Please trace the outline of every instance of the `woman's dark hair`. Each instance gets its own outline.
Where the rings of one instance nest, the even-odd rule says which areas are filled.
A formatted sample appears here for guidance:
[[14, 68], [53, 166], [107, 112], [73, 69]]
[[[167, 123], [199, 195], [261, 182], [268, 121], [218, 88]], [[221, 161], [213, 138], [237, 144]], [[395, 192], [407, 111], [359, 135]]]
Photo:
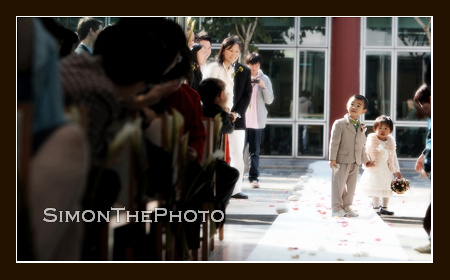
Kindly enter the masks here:
[[57, 39], [60, 45], [60, 51], [59, 49], [60, 58], [64, 57], [70, 54], [72, 50], [78, 43], [78, 37], [76, 33], [64, 27], [58, 23], [54, 19], [47, 17], [39, 18], [43, 24], [46, 29]]
[[248, 54], [246, 58], [246, 64], [248, 64], [253, 65], [259, 63], [262, 65], [262, 57], [257, 53], [253, 52], [249, 54]]
[[200, 81], [202, 80], [202, 73], [200, 69], [200, 66], [198, 62], [197, 55], [198, 51], [200, 51], [203, 47], [204, 46], [198, 43], [194, 43], [191, 50], [192, 64], [192, 72], [195, 77]]
[[207, 106], [213, 104], [215, 99], [221, 92], [225, 91], [225, 87], [226, 87], [225, 83], [221, 80], [216, 78], [207, 78], [200, 83], [198, 87], [198, 93], [200, 94], [203, 104]]
[[[154, 84], [161, 82], [163, 72], [174, 60], [182, 48], [187, 48], [185, 35], [181, 27], [175, 21], [159, 17], [134, 18], [123, 18], [116, 24], [103, 30], [99, 35], [95, 43], [94, 53], [102, 56], [103, 66], [108, 76], [118, 85], [129, 85], [139, 81], [143, 81]], [[188, 70], [190, 66], [190, 62], [188, 62]]]
[[[151, 46], [148, 52], [150, 57], [152, 57], [153, 62], [148, 62], [147, 67], [151, 68], [154, 67], [159, 68], [162, 74], [177, 56], [180, 50], [186, 47], [186, 36], [180, 25], [173, 20], [162, 17], [125, 17], [120, 19], [117, 25], [121, 26], [131, 32], [131, 36], [140, 36], [153, 37], [155, 46]], [[162, 49], [154, 51], [155, 47], [159, 47], [162, 43]], [[122, 40], [118, 36], [117, 41]]]
[[385, 115], [380, 115], [382, 116], [377, 117], [374, 122], [373, 126], [373, 130], [376, 131], [377, 128], [381, 126], [381, 124], [385, 124], [386, 125], [390, 128], [391, 132], [393, 131], [393, 122], [391, 118]]
[[164, 81], [168, 81], [180, 78], [185, 78], [189, 81], [191, 77], [191, 69], [192, 62], [191, 53], [187, 45], [185, 43], [184, 46], [180, 51], [180, 59], [172, 69], [162, 77], [163, 82]]
[[429, 103], [430, 103], [431, 91], [427, 84], [422, 84], [416, 91], [413, 99], [415, 103], [416, 107], [416, 117], [417, 119], [421, 119], [425, 117], [425, 113], [422, 108], [422, 105]]
[[218, 55], [217, 60], [220, 66], [221, 65], [222, 65], [224, 61], [224, 51], [231, 48], [236, 44], [239, 44], [239, 47], [241, 47], [241, 44], [238, 37], [235, 35], [223, 39], [225, 40], [223, 41], [220, 49]]
[[429, 87], [425, 84], [422, 84], [417, 90], [414, 96], [414, 101], [417, 105], [421, 105], [426, 103], [430, 103], [431, 91]]

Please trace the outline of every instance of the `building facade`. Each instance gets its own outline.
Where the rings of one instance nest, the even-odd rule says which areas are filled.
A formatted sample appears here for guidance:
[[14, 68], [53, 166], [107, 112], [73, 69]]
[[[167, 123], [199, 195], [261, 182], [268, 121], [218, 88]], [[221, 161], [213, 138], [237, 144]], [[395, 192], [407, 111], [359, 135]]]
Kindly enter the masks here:
[[[416, 159], [424, 147], [415, 143], [424, 143], [427, 131], [425, 118], [418, 115], [412, 99], [416, 89], [423, 83], [424, 63], [424, 56], [431, 56], [431, 39], [426, 35], [432, 27], [424, 28], [431, 22], [431, 18], [397, 17], [291, 17], [289, 18], [263, 18], [259, 22], [270, 36], [269, 42], [256, 37], [251, 41], [263, 59], [262, 71], [272, 80], [275, 97], [274, 103], [267, 105], [269, 113], [268, 124], [262, 136], [261, 153], [262, 158], [298, 158], [327, 159], [330, 130], [334, 120], [343, 117], [346, 112], [346, 102], [352, 94], [361, 94], [369, 98], [369, 108], [363, 119], [368, 125], [368, 133], [372, 132], [373, 119], [382, 114], [391, 116], [395, 124], [393, 134], [398, 142], [398, 154], [401, 159]], [[207, 30], [213, 38], [213, 60], [217, 53], [223, 38], [216, 38], [213, 30]], [[198, 30], [202, 29], [202, 24], [215, 18], [195, 18], [199, 23]]]
[[[426, 119], [418, 114], [412, 99], [416, 89], [423, 83], [424, 58], [431, 55], [431, 18], [397, 17], [263, 17], [258, 19], [259, 28], [251, 40], [251, 44], [263, 58], [262, 70], [271, 79], [275, 96], [274, 102], [266, 107], [269, 112], [267, 125], [262, 136], [261, 158], [292, 158], [327, 159], [330, 130], [334, 120], [343, 117], [347, 100], [352, 94], [361, 94], [369, 98], [369, 108], [363, 119], [368, 125], [368, 133], [372, 132], [373, 120], [381, 114], [390, 115], [394, 122], [393, 136], [397, 139], [399, 159], [416, 159], [424, 147], [415, 143], [424, 143], [427, 131]], [[215, 59], [223, 39], [234, 31], [232, 18], [196, 17], [195, 32], [206, 29], [213, 39], [211, 61]], [[107, 24], [114, 24], [119, 18], [105, 17], [100, 19]], [[185, 28], [187, 19], [183, 17], [172, 17]], [[66, 21], [72, 21], [65, 18], [57, 18]], [[79, 18], [71, 18], [75, 23]]]

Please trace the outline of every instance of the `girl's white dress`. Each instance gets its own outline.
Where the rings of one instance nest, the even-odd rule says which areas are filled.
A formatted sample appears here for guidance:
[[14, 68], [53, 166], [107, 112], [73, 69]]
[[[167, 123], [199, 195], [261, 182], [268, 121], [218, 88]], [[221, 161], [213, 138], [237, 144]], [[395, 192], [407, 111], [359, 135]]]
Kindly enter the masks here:
[[359, 183], [362, 189], [367, 196], [380, 197], [391, 197], [393, 192], [390, 188], [394, 175], [393, 173], [400, 172], [399, 165], [396, 153], [396, 143], [394, 138], [389, 134], [387, 141], [383, 141], [378, 138], [375, 133], [368, 134], [366, 145], [366, 151], [369, 159], [375, 163], [375, 166], [371, 167], [367, 167], [363, 166], [364, 171], [360, 179]]

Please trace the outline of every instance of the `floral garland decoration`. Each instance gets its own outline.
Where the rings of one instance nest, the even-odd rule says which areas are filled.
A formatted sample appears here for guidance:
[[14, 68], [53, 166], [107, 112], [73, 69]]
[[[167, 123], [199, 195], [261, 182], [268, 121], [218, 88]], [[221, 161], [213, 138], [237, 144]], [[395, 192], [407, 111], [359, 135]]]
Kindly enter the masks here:
[[235, 71], [232, 75], [233, 79], [235, 76], [238, 72], [243, 72], [243, 67], [240, 66], [238, 69], [238, 70]]

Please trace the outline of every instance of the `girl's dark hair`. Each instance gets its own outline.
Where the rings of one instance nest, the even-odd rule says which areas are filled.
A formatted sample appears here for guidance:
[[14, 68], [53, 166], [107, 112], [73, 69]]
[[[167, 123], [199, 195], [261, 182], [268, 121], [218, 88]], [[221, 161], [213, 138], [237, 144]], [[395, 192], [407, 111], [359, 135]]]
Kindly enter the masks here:
[[258, 53], [253, 52], [249, 54], [248, 54], [246, 58], [246, 64], [249, 64], [253, 65], [259, 63], [262, 65], [262, 58]]
[[202, 102], [206, 106], [213, 104], [215, 99], [221, 92], [225, 91], [225, 87], [226, 87], [225, 83], [221, 80], [216, 78], [207, 78], [200, 83], [198, 87], [198, 93], [200, 94]]
[[377, 117], [374, 122], [373, 126], [373, 130], [376, 131], [377, 128], [381, 126], [381, 124], [385, 124], [386, 125], [390, 128], [391, 132], [393, 131], [393, 122], [391, 118], [385, 115], [380, 115], [382, 116]]
[[223, 41], [220, 49], [218, 55], [217, 60], [220, 66], [221, 65], [222, 65], [224, 61], [224, 51], [231, 48], [236, 44], [239, 44], [239, 47], [241, 47], [241, 44], [239, 40], [238, 36], [234, 35], [224, 39], [224, 41]]

